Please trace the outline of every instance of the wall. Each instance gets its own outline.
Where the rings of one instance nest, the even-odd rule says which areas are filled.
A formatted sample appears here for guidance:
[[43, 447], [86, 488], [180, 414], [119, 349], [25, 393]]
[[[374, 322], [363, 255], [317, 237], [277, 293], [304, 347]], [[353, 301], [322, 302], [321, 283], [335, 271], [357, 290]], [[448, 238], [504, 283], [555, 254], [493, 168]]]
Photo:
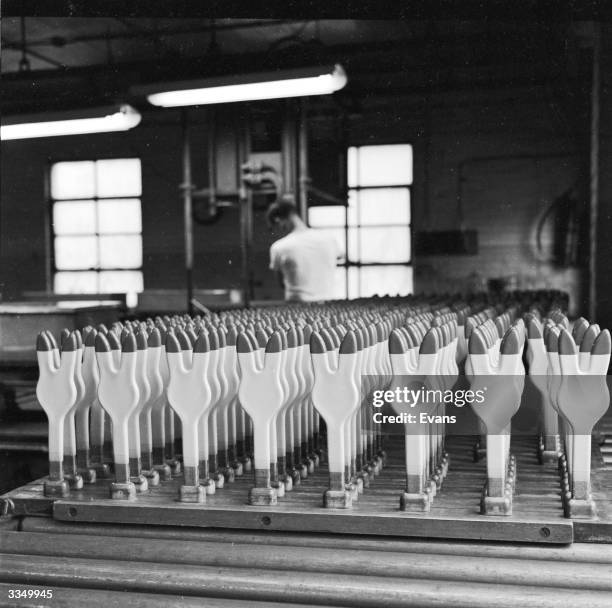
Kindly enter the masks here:
[[599, 106], [600, 116], [600, 132], [598, 140], [599, 150], [597, 168], [599, 208], [598, 212], [597, 235], [596, 278], [596, 296], [595, 319], [602, 327], [612, 327], [612, 240], [610, 236], [612, 232], [612, 25], [608, 24], [602, 28], [601, 37], [602, 44], [600, 73], [601, 77], [601, 93]]
[[[143, 221], [144, 287], [152, 289], [184, 287], [183, 205], [179, 185], [182, 181], [181, 146], [181, 122], [179, 113], [147, 114], [137, 129], [127, 133], [2, 142], [1, 224], [2, 262], [0, 269], [0, 289], [3, 299], [15, 299], [23, 290], [44, 290], [46, 286], [45, 267], [47, 256], [47, 203], [44, 183], [49, 164], [55, 161], [127, 156], [137, 156], [142, 159], [143, 183], [142, 205]], [[240, 266], [238, 212], [234, 209], [227, 209], [220, 220], [212, 225], [194, 225], [195, 266], [194, 284], [201, 288], [240, 287]], [[192, 129], [194, 182], [199, 188], [206, 185], [205, 125], [197, 123]]]
[[[366, 99], [361, 113], [348, 118], [348, 144], [408, 142], [414, 145], [413, 225], [415, 230], [441, 230], [459, 227], [458, 195], [463, 208], [463, 227], [479, 230], [480, 249], [477, 256], [427, 256], [415, 260], [415, 291], [463, 290], [475, 271], [485, 278], [516, 275], [518, 287], [557, 287], [571, 289], [576, 303], [580, 304], [582, 274], [576, 269], [559, 269], [535, 259], [530, 236], [539, 213], [574, 181], [581, 160], [580, 138], [588, 136], [588, 123], [583, 134], [562, 129], [551, 110], [550, 92], [539, 86], [495, 90], [487, 89], [395, 99]], [[146, 289], [177, 288], [184, 286], [182, 201], [178, 187], [182, 179], [180, 113], [169, 112], [145, 114], [141, 125], [130, 133], [2, 143], [1, 233], [2, 255], [0, 290], [4, 299], [14, 299], [24, 290], [45, 290], [46, 228], [45, 174], [49, 161], [137, 154], [143, 161], [144, 276]], [[215, 225], [195, 225], [195, 285], [200, 288], [240, 287], [239, 217], [237, 209], [227, 209]], [[275, 277], [267, 270], [269, 245], [273, 238], [265, 226], [263, 213], [256, 213], [253, 258], [255, 292], [256, 298], [277, 298], [283, 295]], [[203, 113], [189, 112], [197, 124], [192, 131], [194, 181], [199, 188], [206, 185], [206, 129]], [[337, 146], [337, 132], [329, 118], [312, 118], [310, 140], [320, 143], [324, 137]], [[334, 170], [313, 162], [312, 182], [325, 186], [333, 180]]]
[[[352, 143], [407, 141], [414, 145], [413, 230], [429, 230], [474, 229], [478, 231], [479, 250], [477, 255], [447, 256], [420, 256], [415, 259], [415, 292], [437, 292], [464, 291], [491, 278], [508, 277], [517, 288], [556, 288], [569, 290], [572, 297], [572, 312], [586, 310], [585, 272], [580, 268], [559, 268], [536, 255], [534, 233], [537, 220], [550, 203], [574, 183], [584, 158], [582, 140], [588, 138], [588, 122], [582, 123], [583, 133], [559, 124], [552, 109], [549, 90], [535, 86], [513, 89], [472, 91], [456, 94], [443, 94], [401, 105], [390, 105], [371, 112], [369, 120], [353, 121], [350, 137]], [[544, 254], [551, 241], [547, 223], [543, 236]]]

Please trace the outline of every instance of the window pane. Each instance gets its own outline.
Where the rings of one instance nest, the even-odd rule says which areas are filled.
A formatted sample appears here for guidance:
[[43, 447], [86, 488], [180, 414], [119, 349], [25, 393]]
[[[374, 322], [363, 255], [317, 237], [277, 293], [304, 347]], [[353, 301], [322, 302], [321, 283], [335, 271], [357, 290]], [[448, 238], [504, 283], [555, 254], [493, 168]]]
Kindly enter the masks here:
[[355, 190], [349, 190], [348, 197], [348, 203], [347, 222], [349, 226], [355, 226], [360, 223], [359, 212], [359, 191]]
[[55, 265], [58, 270], [62, 270], [85, 269], [97, 267], [98, 263], [97, 240], [95, 236], [57, 236], [54, 243], [55, 259]]
[[413, 291], [413, 268], [410, 266], [379, 266], [375, 267], [363, 267], [359, 269], [361, 282], [360, 289], [360, 296], [364, 297], [391, 295], [410, 295]]
[[99, 273], [100, 281], [100, 293], [139, 293], [143, 291], [143, 273], [140, 271], [103, 271]]
[[350, 152], [355, 148], [349, 148], [348, 161], [348, 173], [349, 187], [360, 186], [375, 186], [410, 185], [413, 179], [412, 164], [412, 146], [408, 144], [398, 144], [394, 145], [385, 145], [363, 146], [358, 147], [355, 152]]
[[87, 272], [57, 272], [54, 277], [54, 292], [59, 294], [78, 293], [98, 293], [97, 273], [92, 271]]
[[410, 234], [408, 226], [404, 227], [361, 228], [359, 238], [360, 261], [365, 263], [378, 262], [406, 262], [410, 261]]
[[141, 236], [100, 236], [100, 268], [140, 268], [142, 265], [142, 240]]
[[54, 199], [90, 198], [95, 195], [95, 173], [93, 161], [79, 161], [75, 162], [65, 162], [55, 163], [51, 169], [51, 197]]
[[348, 186], [352, 187], [360, 185], [359, 183], [358, 168], [358, 148], [354, 147], [349, 147], [347, 157]]
[[349, 287], [348, 291], [349, 299], [354, 299], [359, 297], [360, 279], [360, 268], [350, 267], [348, 269], [348, 275]]
[[98, 197], [140, 196], [142, 192], [141, 177], [141, 164], [139, 159], [113, 159], [111, 160], [101, 160], [96, 162], [97, 178]]
[[313, 207], [309, 208], [308, 213], [309, 225], [313, 227], [330, 227], [334, 226], [343, 227], [345, 222], [345, 206], [327, 206]]
[[117, 233], [134, 233], [138, 234], [142, 232], [141, 207], [140, 199], [113, 199], [111, 200], [100, 200], [98, 203], [98, 229], [100, 234]]
[[95, 201], [66, 201], [64, 202], [56, 202], [53, 206], [53, 227], [54, 233], [58, 235], [69, 234], [95, 234], [96, 230], [95, 205]]
[[334, 299], [346, 299], [346, 268], [342, 267], [338, 267], [335, 272], [334, 283], [334, 289], [332, 297]]
[[359, 221], [361, 225], [378, 225], [382, 224], [405, 225], [410, 223], [410, 201], [408, 188], [378, 188], [371, 190], [362, 190], [356, 193], [358, 197], [359, 213]]
[[348, 228], [348, 260], [352, 262], [356, 262], [360, 261], [360, 228]]

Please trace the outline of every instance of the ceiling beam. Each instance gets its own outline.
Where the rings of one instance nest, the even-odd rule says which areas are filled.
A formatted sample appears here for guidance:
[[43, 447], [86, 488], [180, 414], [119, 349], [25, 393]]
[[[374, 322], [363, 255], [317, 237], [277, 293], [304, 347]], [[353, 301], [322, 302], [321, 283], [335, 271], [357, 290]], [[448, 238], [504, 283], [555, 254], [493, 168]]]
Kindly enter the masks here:
[[[39, 60], [47, 63], [57, 68], [64, 68], [65, 65], [37, 51], [34, 51], [26, 46], [24, 50], [26, 54]], [[5, 41], [2, 48], [4, 48], [5, 43], [9, 49], [22, 51], [22, 42], [15, 42]]]
[[[210, 34], [213, 29], [212, 25], [201, 25], [187, 28], [148, 30], [136, 24], [142, 21], [125, 18], [113, 18], [131, 30], [129, 31], [103, 32], [92, 34], [75, 35], [67, 37], [59, 36], [50, 36], [29, 41], [27, 46], [40, 46], [57, 47], [60, 42], [62, 47], [72, 44], [87, 42], [105, 42], [109, 40], [131, 40], [141, 38], [151, 38], [181, 36], [195, 34]], [[267, 27], [301, 23], [301, 21], [291, 20], [253, 20], [245, 23], [215, 24], [214, 28], [217, 32], [225, 31]], [[19, 43], [3, 42], [1, 48], [20, 48]]]

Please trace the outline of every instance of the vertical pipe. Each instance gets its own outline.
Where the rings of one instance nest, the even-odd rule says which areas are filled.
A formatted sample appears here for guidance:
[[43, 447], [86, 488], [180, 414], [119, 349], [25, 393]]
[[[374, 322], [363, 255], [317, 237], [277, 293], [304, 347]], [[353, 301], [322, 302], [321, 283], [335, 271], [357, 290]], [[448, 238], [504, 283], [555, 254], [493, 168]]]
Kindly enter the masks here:
[[300, 99], [299, 141], [298, 160], [299, 180], [299, 204], [300, 214], [303, 220], [307, 222], [308, 188], [308, 162], [307, 117], [306, 99]]
[[53, 218], [53, 201], [51, 197], [51, 190], [50, 186], [51, 176], [51, 167], [49, 164], [45, 173], [44, 188], [44, 198], [46, 206], [44, 215], [45, 225], [45, 250], [47, 254], [45, 261], [45, 289], [46, 293], [50, 294], [54, 292], [53, 277], [52, 269], [54, 265], [54, 257]]
[[297, 200], [298, 196], [296, 178], [296, 139], [295, 116], [294, 109], [291, 100], [286, 100], [284, 110], [281, 149], [281, 158], [282, 165], [281, 169], [282, 177], [282, 192], [277, 193], [279, 198], [284, 194], [292, 194]]
[[183, 162], [183, 182], [181, 186], [183, 193], [184, 221], [185, 259], [186, 278], [187, 288], [187, 310], [191, 315], [192, 311], [193, 285], [193, 234], [192, 211], [192, 186], [191, 163], [190, 144], [187, 111], [183, 110], [182, 115]]
[[250, 150], [250, 124], [247, 116], [242, 121], [242, 133], [239, 132], [237, 137], [238, 145], [239, 189], [240, 228], [241, 246], [241, 279], [245, 306], [248, 306], [253, 296], [251, 274], [250, 257], [252, 234], [252, 196], [243, 179], [243, 166], [248, 162]]
[[[247, 194], [246, 203], [246, 231], [247, 245], [246, 249], [247, 253], [247, 267], [246, 269], [248, 296], [249, 301], [255, 298], [254, 297], [252, 259], [253, 223], [253, 192], [251, 188], [248, 188], [246, 194]], [[246, 161], [250, 160], [251, 146], [251, 131], [250, 121], [247, 117], [245, 131], [244, 135], [245, 139], [245, 145]]]
[[590, 158], [590, 235], [589, 276], [589, 317], [593, 323], [597, 321], [597, 287], [596, 283], [597, 277], [597, 238], [599, 191], [599, 141], [600, 119], [600, 65], [601, 45], [600, 24], [595, 21], [593, 35], [593, 54], [592, 77]]
[[216, 116], [214, 106], [208, 107], [208, 131], [207, 135], [208, 151], [208, 189], [209, 193], [208, 202], [208, 212], [210, 217], [214, 217], [217, 211], [216, 204], [216, 172], [217, 168], [216, 155]]
[[348, 138], [347, 113], [343, 109], [340, 119], [340, 132], [337, 139], [341, 142], [342, 149], [339, 154], [339, 173], [340, 189], [345, 199], [344, 237], [345, 245], [345, 297], [348, 301], [350, 292], [349, 285], [348, 246], [348, 150]]

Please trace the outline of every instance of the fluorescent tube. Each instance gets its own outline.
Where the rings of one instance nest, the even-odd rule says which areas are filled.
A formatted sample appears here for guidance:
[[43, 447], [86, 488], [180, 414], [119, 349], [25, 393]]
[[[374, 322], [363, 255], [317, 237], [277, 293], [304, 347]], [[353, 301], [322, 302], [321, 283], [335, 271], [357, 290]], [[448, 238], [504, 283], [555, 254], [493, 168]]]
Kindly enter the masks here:
[[8, 140], [59, 136], [124, 131], [136, 127], [141, 121], [141, 114], [129, 105], [118, 105], [107, 107], [56, 113], [42, 114], [35, 116], [15, 116], [3, 122], [0, 128], [0, 140]]
[[274, 99], [329, 94], [341, 89], [346, 85], [347, 77], [342, 67], [338, 63], [334, 66], [281, 71], [265, 74], [241, 75], [198, 81], [190, 81], [142, 87], [133, 90], [146, 95], [149, 102], [155, 106], [172, 107], [228, 103], [255, 100]]

